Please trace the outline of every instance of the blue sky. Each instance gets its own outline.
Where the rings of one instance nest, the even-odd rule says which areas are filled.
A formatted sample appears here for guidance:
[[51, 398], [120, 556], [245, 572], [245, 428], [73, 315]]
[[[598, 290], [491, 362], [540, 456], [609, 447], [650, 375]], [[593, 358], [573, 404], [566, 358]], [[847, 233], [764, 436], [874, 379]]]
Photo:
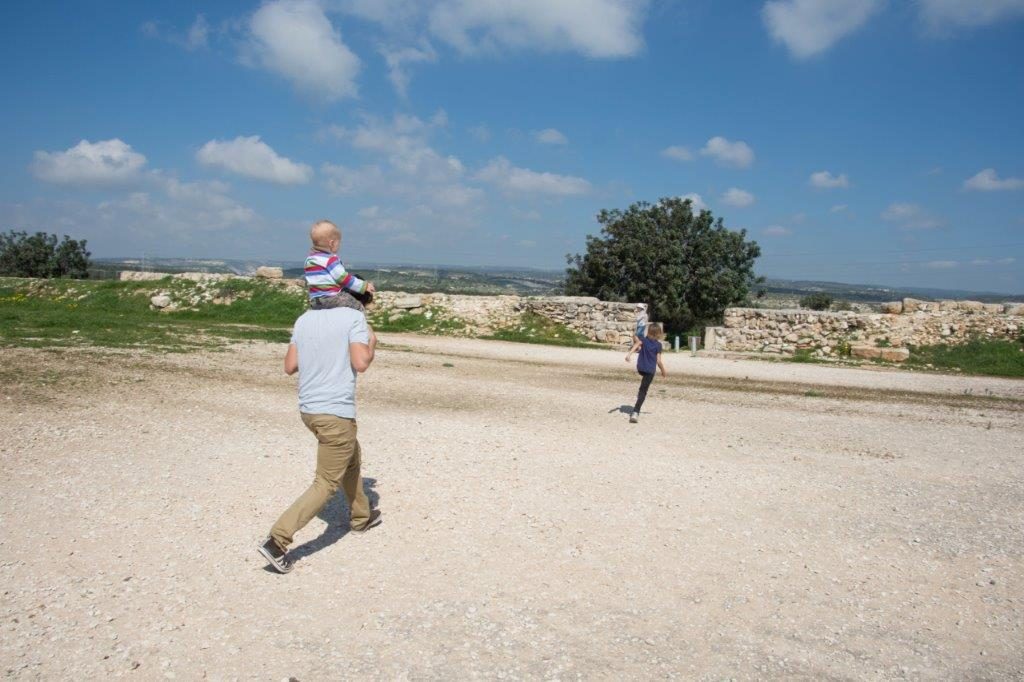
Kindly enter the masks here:
[[763, 2], [604, 0], [278, 0], [271, 2], [5, 3], [1, 9], [0, 78], [6, 102], [0, 109], [0, 229], [46, 230], [87, 239], [95, 256], [167, 256], [302, 259], [310, 221], [327, 216], [343, 226], [345, 262], [410, 262], [559, 268], [597, 230], [596, 211], [667, 196], [692, 196], [733, 228], [744, 228], [762, 245], [761, 274], [779, 277], [1024, 293], [1024, 0], [774, 0]]

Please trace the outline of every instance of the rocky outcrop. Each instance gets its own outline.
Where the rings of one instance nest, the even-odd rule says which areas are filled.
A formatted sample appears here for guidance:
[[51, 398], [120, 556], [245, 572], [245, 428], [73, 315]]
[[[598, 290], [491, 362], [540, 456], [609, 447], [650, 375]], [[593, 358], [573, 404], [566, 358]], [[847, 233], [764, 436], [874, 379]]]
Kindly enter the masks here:
[[908, 298], [900, 302], [883, 304], [884, 313], [822, 312], [806, 310], [777, 310], [733, 308], [725, 310], [724, 327], [707, 328], [704, 348], [711, 350], [772, 353], [785, 355], [806, 351], [820, 357], [849, 356], [900, 362], [909, 358], [908, 346], [963, 343], [972, 338], [1017, 338], [1024, 328], [1024, 305], [982, 304], [975, 301], [946, 301], [930, 302]]
[[256, 269], [255, 273], [255, 277], [265, 279], [269, 279], [278, 280], [283, 279], [283, 269], [279, 267], [261, 266]]

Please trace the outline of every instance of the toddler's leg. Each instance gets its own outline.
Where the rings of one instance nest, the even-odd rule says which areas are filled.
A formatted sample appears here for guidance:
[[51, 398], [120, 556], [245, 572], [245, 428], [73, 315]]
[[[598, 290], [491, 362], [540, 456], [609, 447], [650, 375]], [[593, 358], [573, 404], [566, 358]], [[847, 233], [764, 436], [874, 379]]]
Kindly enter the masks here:
[[343, 290], [340, 293], [329, 298], [335, 303], [330, 307], [337, 307], [350, 308], [365, 313], [365, 308], [358, 300], [347, 291]]
[[311, 309], [319, 310], [337, 308], [351, 308], [361, 312], [365, 312], [363, 305], [348, 292], [343, 291], [339, 294], [330, 296], [315, 298], [310, 300], [310, 305]]

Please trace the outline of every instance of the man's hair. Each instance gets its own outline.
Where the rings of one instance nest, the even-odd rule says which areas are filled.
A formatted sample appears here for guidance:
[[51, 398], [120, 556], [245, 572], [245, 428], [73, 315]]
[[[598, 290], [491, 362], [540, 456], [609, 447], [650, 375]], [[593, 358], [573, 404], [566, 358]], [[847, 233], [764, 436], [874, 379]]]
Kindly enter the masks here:
[[341, 235], [340, 229], [331, 221], [324, 219], [315, 222], [310, 231], [310, 237], [313, 244], [318, 247], [327, 247], [329, 241], [334, 238], [340, 239]]
[[647, 329], [647, 337], [657, 340], [662, 340], [665, 335], [663, 327], [661, 323], [651, 323]]

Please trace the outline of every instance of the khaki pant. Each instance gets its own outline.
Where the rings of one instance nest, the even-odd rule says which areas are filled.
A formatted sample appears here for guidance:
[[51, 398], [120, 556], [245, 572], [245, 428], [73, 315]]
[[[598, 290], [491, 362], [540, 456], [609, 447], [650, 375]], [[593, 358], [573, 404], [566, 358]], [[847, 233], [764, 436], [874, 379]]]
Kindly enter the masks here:
[[312, 484], [275, 523], [271, 531], [271, 536], [281, 549], [287, 549], [295, 533], [306, 525], [328, 502], [340, 485], [343, 489], [351, 510], [350, 527], [356, 529], [363, 527], [369, 521], [370, 511], [369, 501], [364, 492], [360, 473], [361, 455], [355, 420], [324, 414], [303, 414], [301, 416], [303, 422], [315, 435], [319, 441], [315, 479]]

